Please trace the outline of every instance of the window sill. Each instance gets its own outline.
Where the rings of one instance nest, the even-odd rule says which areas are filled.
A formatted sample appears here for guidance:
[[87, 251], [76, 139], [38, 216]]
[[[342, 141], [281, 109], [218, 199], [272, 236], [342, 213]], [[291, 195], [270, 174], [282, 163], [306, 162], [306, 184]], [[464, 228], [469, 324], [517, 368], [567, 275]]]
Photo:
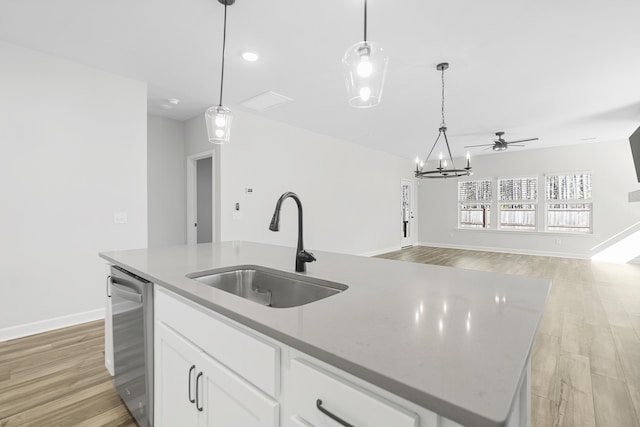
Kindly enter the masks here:
[[533, 230], [529, 231], [525, 230], [508, 230], [498, 229], [488, 228], [490, 229], [482, 228], [455, 228], [454, 231], [467, 232], [497, 233], [504, 234], [529, 235], [546, 236], [565, 236], [574, 237], [595, 238], [597, 237], [593, 232], [589, 233], [559, 232], [557, 231], [537, 231]]

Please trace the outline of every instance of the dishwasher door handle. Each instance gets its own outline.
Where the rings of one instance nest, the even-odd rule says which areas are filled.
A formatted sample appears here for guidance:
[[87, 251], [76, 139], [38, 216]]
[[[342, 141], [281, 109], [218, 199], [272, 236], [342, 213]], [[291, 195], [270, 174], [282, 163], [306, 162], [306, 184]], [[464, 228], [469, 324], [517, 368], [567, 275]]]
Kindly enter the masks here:
[[111, 287], [112, 295], [116, 294], [120, 297], [126, 300], [138, 303], [142, 303], [142, 295], [136, 292], [132, 292], [129, 287], [124, 286], [113, 281], [112, 279]]

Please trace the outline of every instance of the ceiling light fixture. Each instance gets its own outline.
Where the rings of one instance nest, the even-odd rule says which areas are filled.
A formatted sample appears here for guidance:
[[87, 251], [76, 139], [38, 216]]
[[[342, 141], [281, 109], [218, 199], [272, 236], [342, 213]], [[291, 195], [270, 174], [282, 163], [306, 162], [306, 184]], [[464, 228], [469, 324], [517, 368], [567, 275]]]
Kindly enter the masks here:
[[[446, 132], [447, 130], [444, 115], [445, 89], [444, 78], [444, 71], [449, 68], [449, 63], [441, 63], [437, 65], [436, 70], [441, 71], [442, 91], [442, 98], [441, 107], [442, 121], [440, 126], [438, 135], [429, 153], [424, 161], [416, 157], [416, 164], [415, 177], [420, 178], [443, 178], [467, 176], [472, 175], [472, 169], [470, 165], [470, 154], [467, 152], [466, 163], [466, 167], [462, 169], [456, 169], [451, 152]], [[451, 163], [451, 168], [448, 168], [448, 162], [440, 152], [438, 167], [432, 170], [423, 170], [435, 148], [442, 135], [445, 142], [449, 160]]]
[[233, 116], [229, 108], [222, 106], [225, 56], [226, 38], [227, 12], [227, 6], [233, 5], [236, 0], [218, 0], [224, 7], [224, 22], [223, 31], [222, 60], [219, 105], [211, 107], [205, 112], [205, 117], [209, 142], [220, 144], [229, 142], [230, 138], [230, 129]]
[[378, 105], [381, 99], [388, 61], [388, 56], [385, 55], [382, 48], [376, 43], [367, 40], [367, 0], [364, 0], [364, 41], [355, 44], [347, 49], [342, 59], [345, 75], [349, 104], [354, 107], [361, 108], [368, 108]]
[[254, 62], [258, 60], [259, 59], [259, 55], [257, 53], [249, 51], [244, 51], [241, 56], [244, 60], [248, 62]]

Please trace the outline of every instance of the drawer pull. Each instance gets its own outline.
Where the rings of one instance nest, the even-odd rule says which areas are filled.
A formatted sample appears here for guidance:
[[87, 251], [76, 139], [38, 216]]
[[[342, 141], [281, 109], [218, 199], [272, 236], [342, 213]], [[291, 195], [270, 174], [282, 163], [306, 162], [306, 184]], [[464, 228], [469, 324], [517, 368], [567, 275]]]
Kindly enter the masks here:
[[356, 427], [351, 424], [343, 420], [339, 417], [335, 415], [323, 407], [322, 406], [322, 401], [321, 399], [317, 399], [316, 404], [317, 409], [324, 414], [335, 421], [343, 426], [348, 427]]
[[192, 374], [195, 370], [196, 366], [192, 365], [189, 370], [188, 377], [188, 398], [190, 402], [191, 403], [195, 403], [196, 401], [192, 396]]

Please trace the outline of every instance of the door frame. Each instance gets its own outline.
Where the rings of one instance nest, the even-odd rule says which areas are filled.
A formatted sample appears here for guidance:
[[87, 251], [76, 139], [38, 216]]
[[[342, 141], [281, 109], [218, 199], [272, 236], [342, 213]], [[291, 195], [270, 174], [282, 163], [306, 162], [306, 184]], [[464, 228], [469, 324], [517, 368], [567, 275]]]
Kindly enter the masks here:
[[215, 225], [216, 205], [215, 193], [216, 189], [215, 182], [215, 149], [202, 152], [187, 156], [187, 193], [186, 226], [187, 244], [197, 244], [197, 229], [194, 225], [197, 221], [197, 161], [211, 156], [212, 162], [212, 242], [216, 242], [216, 229]]
[[[405, 179], [401, 179], [400, 204], [400, 214], [402, 219], [402, 187], [405, 185], [409, 185], [410, 189], [409, 197], [410, 201], [409, 210], [410, 208], [409, 233], [408, 244], [405, 244], [404, 240], [401, 236], [400, 243], [401, 248], [411, 247], [415, 245], [417, 240], [416, 217], [417, 216], [415, 194], [416, 196], [416, 184], [414, 180]], [[402, 233], [402, 222], [401, 220], [400, 232]]]

